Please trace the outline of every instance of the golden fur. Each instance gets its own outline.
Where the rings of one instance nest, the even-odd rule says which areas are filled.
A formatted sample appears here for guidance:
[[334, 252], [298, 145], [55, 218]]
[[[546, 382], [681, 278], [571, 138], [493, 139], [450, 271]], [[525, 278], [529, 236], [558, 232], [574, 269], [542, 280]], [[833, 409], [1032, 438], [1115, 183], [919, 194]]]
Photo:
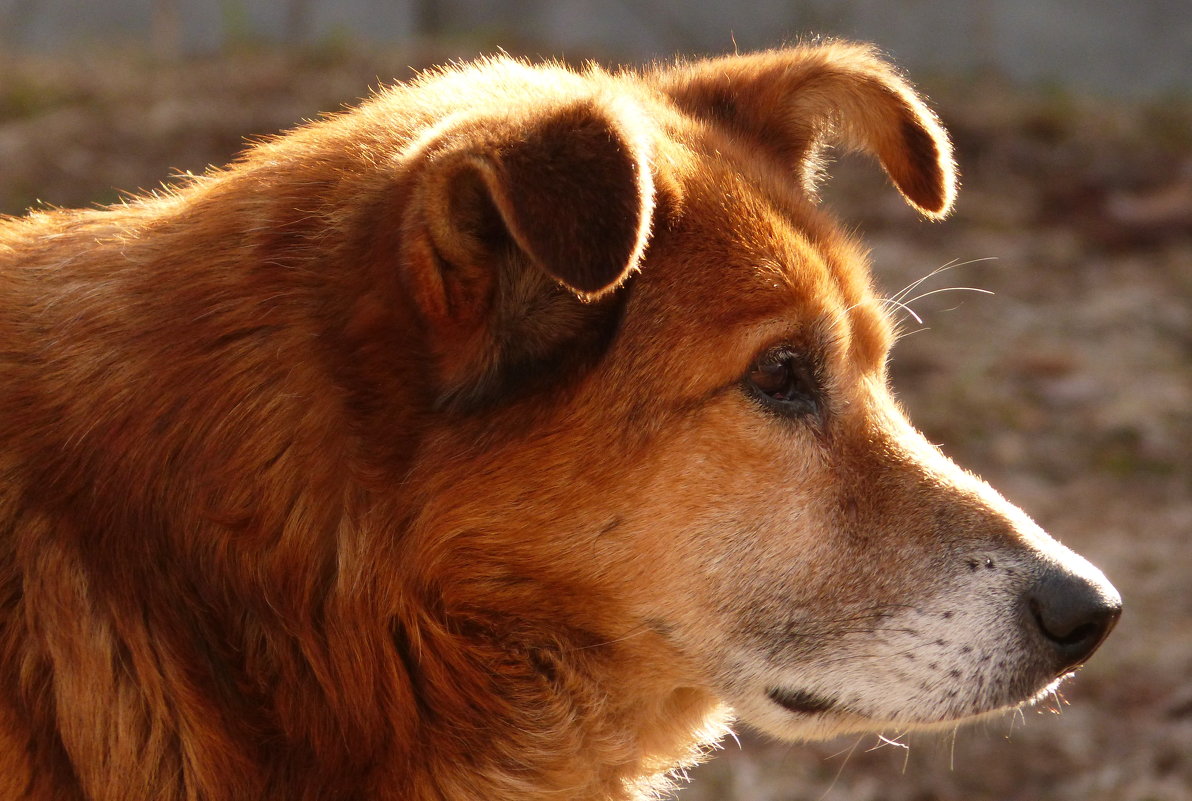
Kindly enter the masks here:
[[[94, 211], [39, 211], [0, 222], [0, 799], [394, 799], [428, 801], [639, 798], [723, 733], [732, 709], [747, 722], [786, 737], [950, 722], [1025, 702], [1073, 664], [1053, 664], [1040, 634], [1022, 634], [1022, 656], [1000, 676], [960, 655], [988, 647], [965, 621], [971, 585], [1059, 563], [1113, 603], [1111, 587], [982, 484], [951, 465], [906, 424], [884, 387], [890, 327], [859, 248], [813, 201], [821, 147], [834, 140], [875, 155], [906, 200], [932, 219], [947, 214], [955, 189], [949, 141], [932, 114], [890, 67], [860, 45], [830, 44], [613, 74], [495, 59], [437, 72], [251, 149], [236, 163], [161, 194]], [[963, 622], [931, 644], [953, 667], [913, 688], [865, 660], [899, 635], [885, 623], [912, 604], [922, 616]], [[788, 379], [795, 359], [806, 359], [805, 409], [762, 382]], [[828, 650], [868, 667], [857, 677], [824, 667]], [[859, 652], [851, 636], [861, 618], [875, 647]]]

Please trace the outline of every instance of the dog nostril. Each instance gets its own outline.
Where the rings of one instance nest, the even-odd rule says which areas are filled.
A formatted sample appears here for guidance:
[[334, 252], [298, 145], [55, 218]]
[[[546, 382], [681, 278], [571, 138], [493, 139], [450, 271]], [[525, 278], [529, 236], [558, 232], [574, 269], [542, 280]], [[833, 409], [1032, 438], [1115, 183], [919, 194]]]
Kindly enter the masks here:
[[1079, 646], [1098, 636], [1102, 626], [1095, 622], [1085, 622], [1077, 624], [1073, 629], [1065, 631], [1062, 623], [1058, 623], [1055, 619], [1049, 620], [1045, 615], [1037, 600], [1030, 600], [1030, 609], [1040, 629], [1049, 640], [1063, 647], [1070, 647]]
[[1057, 676], [1065, 673], [1084, 663], [1101, 644], [1115, 625], [1121, 614], [1121, 602], [1112, 588], [1099, 586], [1080, 577], [1062, 572], [1057, 569], [1048, 571], [1028, 593], [1027, 606], [1031, 619], [1054, 651]]

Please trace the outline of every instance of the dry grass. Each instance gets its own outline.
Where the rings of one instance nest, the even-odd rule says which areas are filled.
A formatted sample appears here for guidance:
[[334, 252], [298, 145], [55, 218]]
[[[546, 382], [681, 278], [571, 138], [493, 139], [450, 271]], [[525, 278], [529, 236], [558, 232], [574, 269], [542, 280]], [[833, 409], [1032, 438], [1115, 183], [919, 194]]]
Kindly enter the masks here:
[[[961, 463], [983, 474], [1064, 541], [1103, 567], [1125, 596], [1125, 617], [1107, 645], [1063, 692], [1065, 701], [947, 735], [868, 737], [807, 746], [776, 745], [742, 734], [742, 748], [729, 740], [724, 754], [695, 771], [686, 801], [782, 801], [828, 799], [907, 801], [1118, 799], [1168, 801], [1192, 798], [1192, 363], [1192, 108], [1175, 104], [1119, 108], [1058, 96], [1016, 96], [996, 87], [937, 87], [936, 100], [955, 135], [966, 184], [956, 216], [944, 224], [918, 223], [869, 167], [845, 162], [829, 189], [829, 201], [871, 241], [879, 283], [892, 292], [953, 260], [993, 259], [955, 267], [924, 283], [923, 290], [968, 285], [996, 293], [946, 292], [912, 303], [926, 326], [909, 319], [894, 359], [895, 385], [917, 423]], [[35, 201], [74, 206], [115, 200], [118, 189], [151, 188], [170, 172], [226, 162], [247, 135], [267, 134], [361, 96], [379, 79], [403, 79], [420, 55], [325, 52], [309, 54], [247, 53], [217, 61], [158, 66], [134, 56], [74, 62], [0, 61], [0, 212], [17, 213]]]

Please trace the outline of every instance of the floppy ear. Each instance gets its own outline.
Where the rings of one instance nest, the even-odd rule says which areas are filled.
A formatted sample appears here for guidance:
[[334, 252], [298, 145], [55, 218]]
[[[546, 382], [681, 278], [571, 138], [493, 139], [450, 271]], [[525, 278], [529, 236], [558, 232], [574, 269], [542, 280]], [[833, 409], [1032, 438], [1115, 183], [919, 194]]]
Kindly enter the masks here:
[[930, 219], [945, 216], [953, 203], [956, 179], [950, 140], [934, 115], [892, 67], [863, 45], [835, 43], [714, 59], [656, 72], [655, 83], [687, 113], [726, 127], [799, 170], [806, 189], [813, 194], [820, 167], [819, 151], [834, 140], [875, 156], [906, 200]]
[[459, 395], [461, 383], [547, 355], [592, 318], [594, 303], [619, 285], [640, 262], [648, 240], [654, 203], [648, 135], [634, 108], [586, 99], [530, 109], [504, 118], [466, 114], [448, 119], [424, 137], [407, 160], [407, 197], [402, 233], [403, 278], [424, 318], [433, 329], [445, 379]]
[[450, 119], [420, 155], [411, 220], [407, 220], [406, 235], [425, 238], [435, 257], [434, 264], [415, 264], [414, 268], [439, 273], [420, 277], [420, 282], [443, 290], [443, 298], [423, 297], [433, 309], [447, 313], [455, 300], [466, 298], [483, 303], [483, 287], [492, 283], [499, 260], [513, 247], [527, 262], [584, 299], [593, 299], [617, 286], [638, 263], [648, 241], [655, 192], [649, 166], [648, 140], [635, 118], [586, 100], [514, 120]]

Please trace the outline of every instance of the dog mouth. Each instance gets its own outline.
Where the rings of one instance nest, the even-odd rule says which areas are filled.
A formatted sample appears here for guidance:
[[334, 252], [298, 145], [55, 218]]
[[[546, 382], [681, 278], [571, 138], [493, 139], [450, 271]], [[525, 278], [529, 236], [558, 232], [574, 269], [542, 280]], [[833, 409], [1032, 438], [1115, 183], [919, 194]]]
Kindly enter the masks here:
[[791, 712], [802, 715], [816, 715], [828, 712], [835, 708], [838, 702], [834, 699], [824, 696], [820, 696], [806, 691], [777, 688], [770, 688], [767, 692], [768, 698], [776, 704]]

